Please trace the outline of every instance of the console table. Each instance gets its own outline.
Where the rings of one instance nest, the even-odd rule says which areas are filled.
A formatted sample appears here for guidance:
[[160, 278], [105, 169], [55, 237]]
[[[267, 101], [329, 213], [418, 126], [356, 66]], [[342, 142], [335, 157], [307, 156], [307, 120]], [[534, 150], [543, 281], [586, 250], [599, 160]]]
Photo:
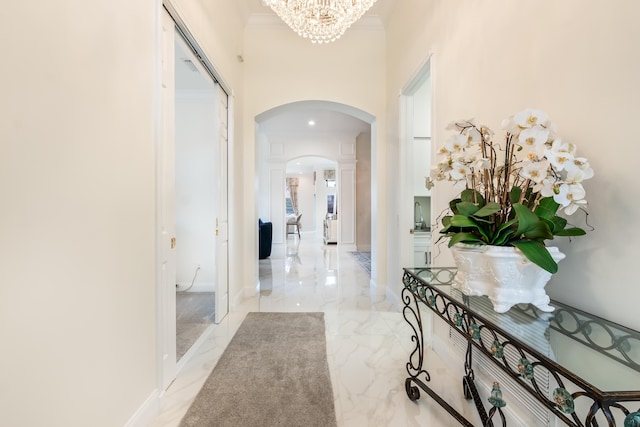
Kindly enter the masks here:
[[[504, 314], [496, 313], [487, 297], [466, 296], [450, 285], [455, 274], [455, 268], [434, 268], [404, 268], [402, 298], [404, 304], [403, 315], [413, 330], [412, 341], [416, 344], [406, 365], [408, 376], [404, 384], [408, 396], [413, 402], [420, 397], [420, 390], [424, 391], [443, 407], [462, 425], [469, 426], [473, 424], [429, 387], [430, 375], [424, 363], [425, 345], [421, 310], [427, 308], [447, 323], [451, 329], [466, 339], [466, 351], [462, 389], [465, 398], [473, 401], [483, 426], [493, 426], [499, 420], [504, 427], [508, 422], [502, 409], [507, 403], [503, 398], [500, 384], [494, 382], [490, 397], [486, 398], [488, 412], [474, 383], [473, 356], [482, 353], [520, 387], [532, 396], [567, 425], [596, 427], [602, 425], [632, 427], [640, 427], [640, 333], [625, 327], [555, 301], [550, 301], [555, 310], [552, 314], [542, 312], [532, 305], [517, 305]], [[542, 372], [549, 378], [549, 390], [544, 392], [534, 375]]]

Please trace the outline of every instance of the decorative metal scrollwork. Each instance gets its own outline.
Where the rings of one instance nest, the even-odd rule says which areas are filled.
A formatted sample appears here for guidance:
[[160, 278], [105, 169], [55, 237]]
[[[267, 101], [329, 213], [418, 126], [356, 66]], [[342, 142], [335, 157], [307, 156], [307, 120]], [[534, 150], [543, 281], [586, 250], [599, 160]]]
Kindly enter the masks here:
[[[445, 269], [445, 273], [433, 269], [405, 270], [402, 298], [405, 304], [403, 315], [413, 329], [412, 339], [416, 344], [406, 368], [410, 376], [407, 380], [407, 393], [410, 399], [419, 397], [419, 390], [409, 384], [421, 374], [429, 381], [429, 374], [423, 367], [423, 357], [424, 347], [420, 303], [424, 305], [464, 336], [468, 341], [463, 388], [465, 397], [476, 400], [477, 392], [473, 383], [472, 348], [477, 349], [490, 358], [516, 382], [525, 389], [567, 425], [581, 427], [598, 427], [597, 416], [604, 418], [608, 426], [615, 426], [614, 411], [619, 411], [625, 418], [624, 427], [640, 427], [640, 409], [636, 412], [629, 412], [621, 402], [640, 401], [640, 394], [636, 392], [602, 392], [499, 327], [472, 312], [469, 306], [469, 297], [456, 300], [447, 292], [440, 290], [438, 286], [445, 283], [442, 278], [452, 279], [455, 269]], [[550, 327], [599, 351], [639, 371], [640, 365], [636, 359], [640, 342], [637, 333], [607, 321], [589, 316], [585, 313], [558, 304], [559, 309], [549, 319]], [[487, 413], [477, 408], [484, 425], [493, 425], [491, 420], [497, 412], [506, 427], [506, 422], [501, 409], [505, 403], [498, 385], [493, 391], [489, 401], [493, 407]], [[553, 380], [556, 388], [550, 397], [546, 388], [539, 385], [536, 372]], [[525, 308], [519, 307], [512, 308], [539, 319], [536, 307], [530, 306]], [[579, 401], [579, 408], [589, 408], [587, 414], [578, 415], [576, 406]], [[604, 346], [603, 337], [608, 337]]]

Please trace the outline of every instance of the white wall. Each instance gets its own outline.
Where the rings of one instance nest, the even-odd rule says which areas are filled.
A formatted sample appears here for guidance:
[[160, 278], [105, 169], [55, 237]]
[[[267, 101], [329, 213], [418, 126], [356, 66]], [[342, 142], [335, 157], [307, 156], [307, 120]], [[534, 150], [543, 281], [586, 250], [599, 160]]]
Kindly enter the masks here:
[[216, 157], [214, 117], [215, 117], [215, 102], [214, 92], [203, 92], [196, 94], [188, 92], [176, 94], [175, 123], [176, 168], [176, 238], [178, 242], [176, 252], [176, 273], [180, 291], [192, 286], [189, 291], [211, 292], [215, 290], [216, 271], [215, 256], [215, 218], [217, 211], [216, 200], [218, 193], [216, 188], [217, 178], [217, 169], [220, 159]]
[[[441, 1], [398, 3], [388, 31], [388, 83], [389, 115], [397, 118], [399, 106], [394, 97], [433, 52], [434, 103], [433, 144], [438, 147], [446, 137], [444, 129], [449, 120], [474, 117], [498, 131], [502, 119], [526, 107], [540, 108], [546, 111], [557, 125], [563, 139], [577, 144], [579, 153], [589, 159], [597, 175], [585, 184], [589, 205], [589, 222], [595, 229], [585, 236], [571, 240], [559, 239], [558, 244], [567, 255], [547, 289], [552, 297], [640, 330], [640, 318], [635, 314], [638, 291], [635, 282], [636, 251], [633, 246], [640, 236], [640, 229], [631, 225], [632, 219], [640, 216], [640, 195], [633, 184], [636, 180], [635, 161], [640, 152], [633, 124], [640, 113], [637, 96], [640, 91], [640, 57], [634, 54], [640, 33], [634, 18], [640, 15], [640, 4], [632, 0], [621, 0], [613, 3], [573, 0], [559, 2], [544, 0], [533, 3], [514, 2], [509, 0], [454, 2]], [[434, 211], [440, 212], [454, 192], [441, 184], [433, 192]], [[397, 124], [392, 124], [391, 137], [398, 136]], [[443, 258], [435, 262], [450, 263]]]

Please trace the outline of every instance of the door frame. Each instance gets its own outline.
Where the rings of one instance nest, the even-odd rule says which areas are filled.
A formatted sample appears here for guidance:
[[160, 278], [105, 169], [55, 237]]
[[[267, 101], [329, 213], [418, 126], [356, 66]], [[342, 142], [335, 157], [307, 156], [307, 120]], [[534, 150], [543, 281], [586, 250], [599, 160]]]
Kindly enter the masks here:
[[420, 86], [429, 78], [431, 90], [431, 124], [435, 123], [434, 116], [434, 55], [430, 54], [402, 90], [400, 97], [400, 125], [399, 129], [400, 141], [400, 150], [399, 157], [401, 174], [400, 179], [400, 200], [401, 206], [399, 210], [400, 214], [399, 223], [400, 266], [412, 266], [414, 262], [413, 255], [413, 248], [414, 210], [408, 208], [414, 204], [414, 197], [413, 193], [414, 185], [413, 161], [412, 150], [414, 122], [414, 95]]
[[[187, 43], [206, 71], [217, 85], [228, 95], [228, 125], [227, 170], [226, 183], [230, 182], [229, 178], [232, 174], [230, 157], [233, 138], [233, 99], [229, 87], [218, 74], [189, 30], [171, 0], [164, 0], [159, 7], [158, 28], [158, 50], [156, 112], [156, 256], [156, 277], [157, 367], [157, 390], [160, 397], [176, 377], [178, 365], [175, 356], [176, 333], [175, 294], [173, 296], [173, 302], [167, 301], [169, 294], [166, 283], [171, 280], [163, 276], [162, 267], [163, 259], [167, 249], [167, 243], [171, 246], [171, 237], [175, 236], [175, 229], [170, 237], [162, 230], [165, 221], [163, 209], [167, 203], [171, 203], [176, 189], [167, 193], [168, 188], [163, 183], [168, 178], [167, 173], [174, 174], [166, 165], [169, 155], [175, 157], [175, 137], [170, 129], [167, 136], [167, 124], [163, 116], [166, 102], [175, 103], [175, 84], [170, 102], [163, 99], [162, 86], [167, 67], [174, 67], [173, 42], [167, 43], [168, 35], [163, 33], [167, 17], [173, 22], [174, 28], [173, 37], [179, 34]], [[229, 296], [229, 275], [227, 270], [226, 296]], [[220, 265], [228, 268], [229, 251], [227, 254], [227, 261]], [[230, 203], [227, 199], [227, 218], [230, 218], [229, 211]], [[169, 64], [164, 60], [168, 55], [171, 59]], [[175, 249], [172, 253], [175, 267]], [[168, 353], [173, 347], [173, 357]], [[175, 115], [170, 127], [174, 127]], [[173, 311], [169, 308], [173, 303]], [[175, 276], [172, 281], [175, 285]]]

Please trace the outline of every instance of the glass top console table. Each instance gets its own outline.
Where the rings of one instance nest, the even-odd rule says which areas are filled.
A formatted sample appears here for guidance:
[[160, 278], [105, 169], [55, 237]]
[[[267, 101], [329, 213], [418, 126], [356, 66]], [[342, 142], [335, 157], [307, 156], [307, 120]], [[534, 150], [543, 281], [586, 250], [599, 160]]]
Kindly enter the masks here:
[[[465, 398], [473, 401], [483, 425], [492, 427], [496, 421], [506, 426], [508, 422], [502, 409], [506, 404], [499, 384], [495, 382], [488, 400], [487, 411], [474, 383], [473, 356], [479, 352], [499, 368], [521, 388], [532, 396], [564, 423], [571, 426], [615, 426], [640, 427], [640, 333], [625, 327], [555, 301], [550, 301], [555, 310], [551, 313], [545, 313], [530, 305], [516, 305], [506, 313], [496, 313], [487, 297], [467, 296], [451, 286], [455, 268], [404, 268], [402, 298], [404, 304], [403, 316], [412, 328], [415, 346], [406, 365], [408, 376], [405, 382], [407, 395], [412, 400], [418, 400], [422, 389], [464, 426], [474, 425], [429, 387], [430, 375], [424, 363], [425, 347], [421, 309], [427, 308], [447, 323], [451, 330], [465, 338], [467, 344], [462, 392]], [[549, 382], [549, 387], [540, 387], [539, 376], [542, 372]]]

